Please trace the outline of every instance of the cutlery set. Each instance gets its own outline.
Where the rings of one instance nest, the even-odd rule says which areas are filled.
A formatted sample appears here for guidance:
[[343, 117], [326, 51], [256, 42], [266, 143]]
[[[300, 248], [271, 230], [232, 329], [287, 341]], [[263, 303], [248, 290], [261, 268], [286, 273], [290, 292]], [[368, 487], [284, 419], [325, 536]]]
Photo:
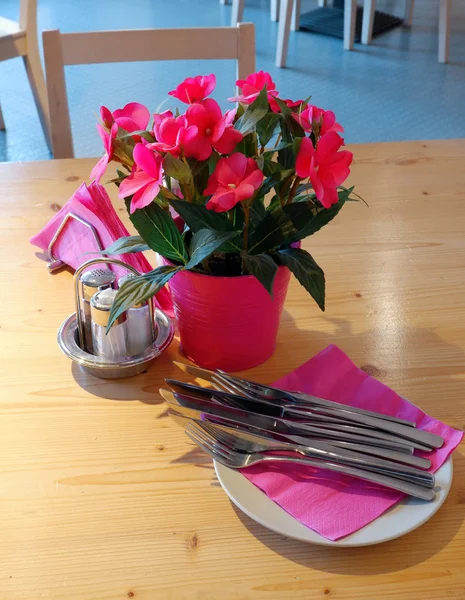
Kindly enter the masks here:
[[426, 470], [432, 465], [428, 458], [414, 454], [415, 450], [429, 452], [442, 446], [445, 441], [439, 436], [417, 428], [415, 423], [404, 419], [338, 403], [306, 394], [282, 390], [254, 382], [219, 371], [211, 371], [191, 365], [175, 362], [180, 369], [192, 376], [208, 382], [212, 387], [204, 387], [171, 379], [165, 379], [169, 389], [161, 389], [160, 393], [168, 405], [169, 413], [176, 423], [182, 426], [189, 438], [216, 461], [233, 469], [247, 468], [259, 462], [294, 463], [348, 475], [393, 489], [423, 500], [434, 500], [434, 474]]

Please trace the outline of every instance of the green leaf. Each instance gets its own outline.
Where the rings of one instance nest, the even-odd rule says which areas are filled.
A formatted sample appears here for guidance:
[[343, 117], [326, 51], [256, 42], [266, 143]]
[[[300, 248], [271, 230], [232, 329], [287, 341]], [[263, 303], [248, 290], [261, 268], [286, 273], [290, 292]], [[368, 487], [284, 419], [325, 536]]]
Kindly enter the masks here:
[[181, 236], [170, 214], [155, 203], [151, 203], [147, 207], [135, 211], [130, 217], [131, 222], [150, 248], [156, 252], [169, 259], [185, 264], [188, 259], [187, 249], [184, 244]]
[[275, 98], [280, 108], [282, 117], [281, 124], [281, 130], [283, 141], [288, 142], [292, 141], [293, 137], [304, 137], [305, 133], [302, 127], [292, 115], [291, 109], [283, 101], [278, 98]]
[[289, 268], [299, 282], [310, 294], [323, 312], [325, 309], [325, 277], [323, 271], [308, 252], [302, 249], [294, 248], [288, 248], [277, 252], [281, 263]]
[[269, 108], [266, 85], [264, 87], [252, 104], [251, 104], [245, 109], [244, 113], [236, 122], [234, 126], [236, 130], [240, 131], [244, 135], [245, 135], [253, 131], [256, 125], [269, 111]]
[[264, 287], [271, 296], [273, 296], [273, 284], [278, 268], [271, 256], [267, 254], [252, 255], [246, 254], [243, 257], [243, 263], [249, 274], [254, 275]]
[[268, 159], [271, 159], [279, 151], [289, 147], [293, 144], [290, 142], [281, 141], [277, 146], [265, 152], [264, 152], [263, 156]]
[[336, 204], [332, 205], [329, 209], [319, 205], [316, 207], [313, 201], [293, 203], [284, 207], [283, 209], [286, 215], [298, 225], [296, 234], [290, 237], [287, 243], [292, 243], [303, 239], [315, 233], [335, 218], [344, 205], [345, 200], [341, 200]]
[[190, 243], [190, 249], [191, 257], [189, 261], [185, 266], [185, 269], [191, 269], [210, 256], [216, 251], [220, 249], [225, 243], [229, 241], [237, 235], [235, 231], [227, 232], [222, 232], [209, 229], [201, 229], [194, 234]]
[[150, 249], [141, 236], [128, 236], [120, 238], [104, 250], [100, 252], [100, 254], [107, 255], [112, 255], [127, 254], [147, 251]]
[[235, 227], [232, 221], [227, 218], [225, 214], [217, 213], [208, 209], [202, 204], [197, 204], [189, 203], [179, 199], [174, 200], [169, 200], [171, 204], [187, 225], [194, 233], [202, 229], [208, 229], [223, 232], [236, 232], [220, 251], [228, 253], [235, 252], [240, 252], [242, 248], [241, 240], [239, 234], [241, 226]]
[[266, 209], [264, 205], [263, 198], [257, 198], [253, 203], [251, 207], [250, 214], [250, 219], [253, 226], [257, 226], [266, 216]]
[[126, 280], [118, 291], [112, 306], [107, 327], [107, 333], [114, 322], [123, 312], [136, 304], [144, 302], [155, 295], [182, 267], [178, 267], [171, 265], [164, 265], [148, 273]]
[[259, 138], [261, 146], [264, 148], [273, 137], [276, 131], [280, 118], [281, 118], [279, 114], [271, 112], [269, 113], [258, 122], [256, 128]]
[[[266, 216], [259, 224], [250, 236], [249, 249], [249, 253], [254, 255], [263, 253], [286, 243], [289, 243], [289, 239], [293, 238], [298, 234], [299, 226], [295, 225], [291, 217], [284, 209], [289, 207], [279, 207], [271, 212], [267, 212]], [[297, 207], [302, 206], [301, 212], [302, 216], [308, 216], [309, 210], [303, 203], [289, 206]], [[292, 212], [297, 213], [298, 209]]]
[[166, 175], [173, 178], [182, 183], [187, 183], [192, 180], [192, 172], [189, 166], [181, 160], [168, 153], [165, 157], [163, 161], [163, 168]]
[[148, 131], [144, 130], [135, 130], [137, 131], [128, 132], [118, 136], [120, 139], [124, 139], [131, 138], [136, 135], [140, 136], [146, 140], [150, 143], [154, 143], [155, 139], [153, 135]]
[[205, 228], [220, 231], [236, 231], [231, 222], [225, 215], [208, 209], [203, 205], [189, 203], [183, 200], [177, 199], [170, 199], [170, 203], [177, 212], [194, 233], [201, 229]]
[[256, 153], [255, 143], [254, 138], [254, 134], [249, 134], [244, 136], [242, 140], [238, 143], [235, 149], [236, 152], [239, 152], [249, 157], [254, 156]]

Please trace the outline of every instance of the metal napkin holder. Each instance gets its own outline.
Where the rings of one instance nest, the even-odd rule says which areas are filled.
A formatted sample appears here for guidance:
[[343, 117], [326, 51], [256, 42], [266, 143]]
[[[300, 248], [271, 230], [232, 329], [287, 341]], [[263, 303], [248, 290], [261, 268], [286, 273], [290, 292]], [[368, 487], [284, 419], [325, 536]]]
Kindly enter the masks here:
[[53, 251], [55, 245], [62, 233], [68, 221], [71, 219], [75, 220], [90, 230], [96, 242], [98, 251], [102, 251], [103, 249], [98, 233], [94, 226], [77, 215], [71, 212], [69, 212], [63, 219], [60, 225], [51, 240], [48, 246], [48, 253], [49, 255], [47, 267], [49, 272], [52, 273], [64, 267], [65, 265], [64, 261], [54, 256]]
[[74, 280], [75, 306], [76, 311], [65, 320], [58, 331], [57, 340], [60, 348], [72, 361], [91, 374], [97, 377], [107, 379], [115, 379], [133, 376], [146, 370], [149, 364], [167, 348], [174, 336], [174, 326], [170, 318], [162, 310], [153, 308], [153, 301], [148, 301], [151, 321], [154, 329], [154, 342], [143, 352], [133, 356], [129, 356], [115, 363], [111, 363], [101, 357], [92, 354], [83, 349], [83, 326], [79, 293], [79, 282], [81, 273], [86, 269], [96, 264], [104, 263], [108, 265], [114, 265], [124, 268], [137, 276], [141, 275], [138, 270], [120, 260], [106, 257], [92, 259], [84, 263], [75, 271]]

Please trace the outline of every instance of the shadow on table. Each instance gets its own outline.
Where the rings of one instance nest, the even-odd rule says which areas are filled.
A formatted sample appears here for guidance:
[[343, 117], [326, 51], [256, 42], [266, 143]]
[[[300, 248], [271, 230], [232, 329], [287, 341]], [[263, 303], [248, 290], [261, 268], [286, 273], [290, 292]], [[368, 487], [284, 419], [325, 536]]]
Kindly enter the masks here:
[[448, 498], [439, 511], [426, 523], [414, 531], [400, 538], [382, 544], [357, 548], [321, 546], [286, 538], [267, 529], [254, 521], [232, 504], [238, 518], [254, 537], [274, 552], [300, 565], [319, 571], [337, 574], [360, 575], [364, 576], [402, 571], [426, 560], [442, 551], [455, 537], [465, 519], [465, 488], [464, 484], [465, 468], [465, 457], [457, 451], [454, 455], [454, 482]]
[[113, 380], [95, 377], [87, 373], [74, 363], [72, 363], [72, 375], [77, 384], [89, 394], [109, 400], [122, 401], [135, 401], [150, 405], [161, 405], [164, 401], [158, 392], [159, 388], [164, 386], [164, 377], [175, 377], [175, 372], [179, 373], [179, 369], [172, 365], [172, 360], [179, 357], [169, 352], [156, 358], [147, 370], [137, 376]]

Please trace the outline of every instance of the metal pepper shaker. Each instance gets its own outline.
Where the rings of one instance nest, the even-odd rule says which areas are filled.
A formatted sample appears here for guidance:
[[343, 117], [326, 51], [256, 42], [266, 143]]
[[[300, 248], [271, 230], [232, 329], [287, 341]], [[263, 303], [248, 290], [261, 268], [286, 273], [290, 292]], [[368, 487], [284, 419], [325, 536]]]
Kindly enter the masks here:
[[79, 281], [80, 295], [80, 304], [82, 319], [82, 326], [84, 341], [84, 345], [83, 349], [90, 353], [94, 353], [93, 347], [91, 321], [91, 310], [90, 301], [93, 295], [97, 292], [112, 287], [116, 278], [114, 273], [107, 269], [94, 269], [81, 274]]
[[[127, 320], [126, 325], [128, 345], [128, 354], [133, 356], [145, 351], [154, 341], [154, 325], [152, 321], [149, 304], [150, 300], [134, 305], [127, 310]], [[127, 279], [130, 279], [136, 276], [132, 274], [127, 274], [118, 279], [118, 285], [119, 289]]]
[[111, 288], [109, 288], [98, 292], [93, 295], [90, 302], [91, 309], [92, 329], [92, 337], [94, 354], [111, 362], [116, 362], [122, 360], [128, 356], [127, 332], [126, 327], [127, 316], [126, 312], [122, 313], [116, 320], [108, 332], [106, 330], [109, 320], [110, 313], [117, 291]]

